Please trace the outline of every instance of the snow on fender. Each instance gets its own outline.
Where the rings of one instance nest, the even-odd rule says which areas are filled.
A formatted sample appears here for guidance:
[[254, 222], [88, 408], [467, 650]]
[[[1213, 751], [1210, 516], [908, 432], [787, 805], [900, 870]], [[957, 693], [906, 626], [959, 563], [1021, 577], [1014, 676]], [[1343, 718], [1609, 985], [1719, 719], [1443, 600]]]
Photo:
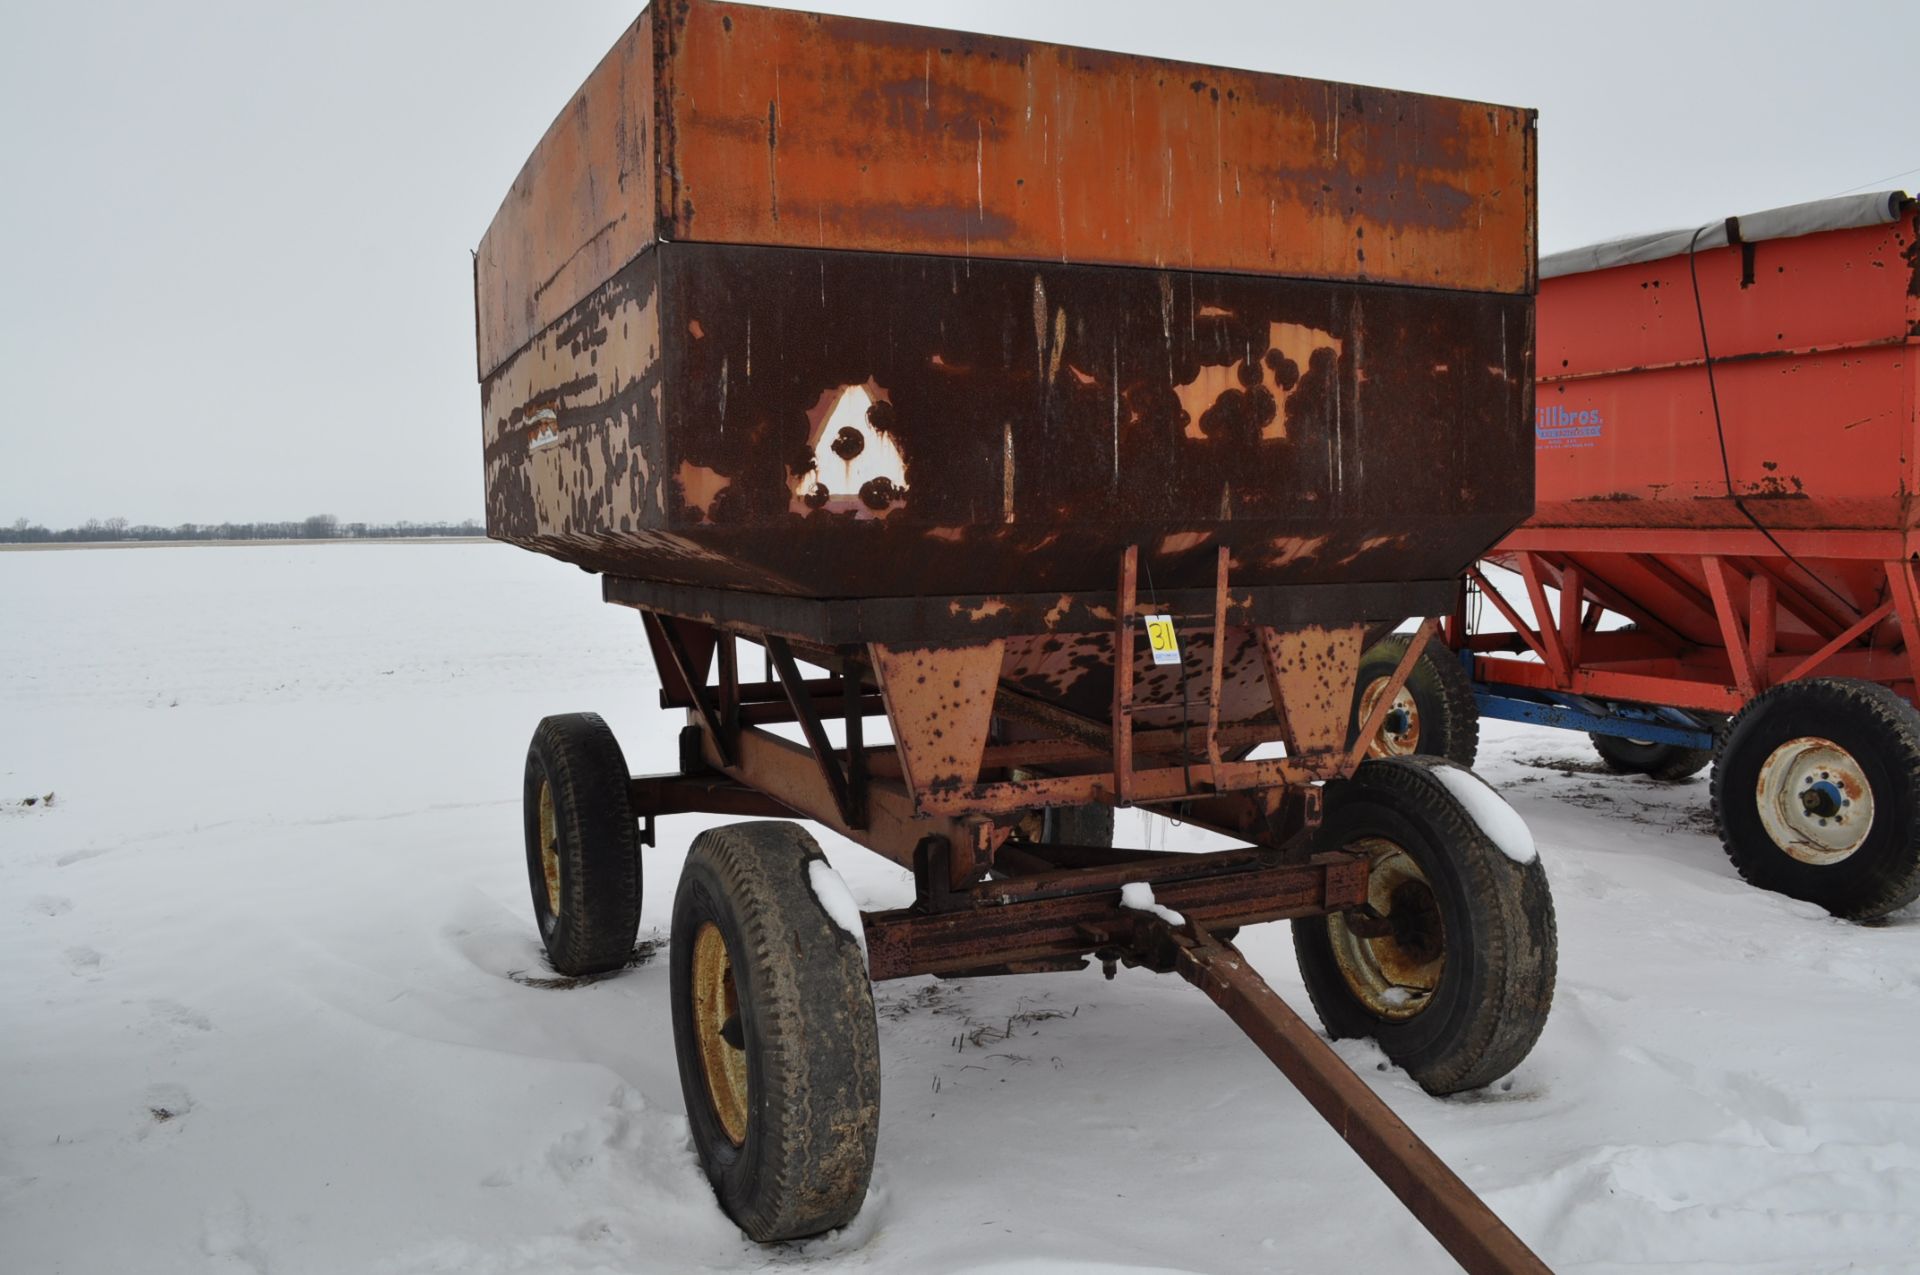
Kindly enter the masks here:
[[860, 909], [845, 881], [824, 858], [813, 858], [808, 863], [809, 884], [829, 919], [856, 939], [864, 958], [868, 952]]
[[1537, 847], [1527, 823], [1502, 796], [1474, 772], [1451, 762], [1441, 762], [1431, 766], [1431, 772], [1461, 804], [1472, 819], [1510, 860], [1520, 864], [1528, 864], [1537, 860]]

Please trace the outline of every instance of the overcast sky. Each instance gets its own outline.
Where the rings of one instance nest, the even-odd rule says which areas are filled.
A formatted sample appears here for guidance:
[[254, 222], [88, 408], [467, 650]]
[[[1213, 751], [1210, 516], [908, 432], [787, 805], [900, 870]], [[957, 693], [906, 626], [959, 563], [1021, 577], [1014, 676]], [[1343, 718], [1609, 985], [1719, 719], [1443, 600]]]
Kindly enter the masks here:
[[[22, 517], [56, 526], [115, 516], [159, 524], [335, 514], [347, 520], [460, 519], [483, 509], [469, 255], [530, 147], [640, 6], [603, 0], [357, 2], [0, 0], [0, 362], [7, 388], [0, 428], [0, 522]], [[1538, 107], [1543, 251], [1861, 189], [1920, 186], [1914, 94], [1920, 3], [1602, 4], [1152, 0], [823, 0], [805, 7]]]

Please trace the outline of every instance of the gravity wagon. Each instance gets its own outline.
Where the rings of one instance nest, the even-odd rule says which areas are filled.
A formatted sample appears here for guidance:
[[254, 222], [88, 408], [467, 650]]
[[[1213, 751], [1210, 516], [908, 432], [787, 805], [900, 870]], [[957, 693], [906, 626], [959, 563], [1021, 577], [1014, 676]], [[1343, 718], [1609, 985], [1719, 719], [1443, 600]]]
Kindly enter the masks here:
[[[1471, 567], [1445, 643], [1466, 663], [1438, 659], [1420, 667], [1374, 751], [1434, 750], [1471, 763], [1473, 713], [1584, 730], [1609, 768], [1673, 781], [1715, 764], [1711, 792], [1719, 837], [1746, 880], [1861, 920], [1887, 914], [1920, 896], [1920, 593], [1920, 417], [1920, 204], [1895, 191], [1821, 201], [1554, 255], [1540, 263], [1536, 512], [1488, 557], [1513, 573], [1502, 580]], [[1361, 681], [1379, 680], [1382, 649]]]
[[[598, 572], [606, 601], [637, 610], [668, 708], [684, 714], [678, 771], [633, 777], [602, 720], [582, 713], [541, 721], [526, 764], [525, 835], [533, 907], [552, 965], [572, 975], [618, 968], [630, 955], [656, 821], [679, 813], [740, 818], [695, 837], [672, 904], [669, 972], [675, 1046], [693, 1138], [721, 1206], [756, 1240], [792, 1238], [845, 1224], [860, 1208], [876, 1153], [880, 1093], [872, 980], [1139, 966], [1182, 974], [1216, 999], [1453, 1253], [1474, 1270], [1542, 1270], [1537, 1260], [1250, 969], [1231, 943], [1238, 927], [1288, 918], [1312, 1000], [1331, 1035], [1368, 1036], [1435, 1094], [1485, 1086], [1522, 1061], [1543, 1027], [1555, 976], [1554, 922], [1546, 879], [1518, 818], [1466, 769], [1418, 760], [1364, 761], [1347, 736], [1350, 689], [1369, 638], [1450, 607], [1458, 572], [1526, 515], [1531, 501], [1534, 119], [1529, 111], [1028, 43], [711, 2], [650, 8], [606, 57], [529, 158], [475, 256], [489, 534]], [[917, 884], [912, 907], [861, 913], [802, 820], [902, 865]], [[1232, 838], [1236, 849], [1179, 855], [1113, 846], [1114, 807], [1169, 813]]]

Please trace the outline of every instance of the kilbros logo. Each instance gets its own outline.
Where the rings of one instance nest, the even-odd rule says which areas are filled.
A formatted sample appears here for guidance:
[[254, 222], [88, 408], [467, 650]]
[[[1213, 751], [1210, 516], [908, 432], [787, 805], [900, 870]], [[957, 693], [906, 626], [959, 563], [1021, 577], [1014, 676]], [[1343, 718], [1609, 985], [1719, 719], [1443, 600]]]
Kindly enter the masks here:
[[1605, 424], [1601, 410], [1595, 409], [1571, 410], [1556, 404], [1536, 408], [1535, 432], [1537, 448], [1579, 448], [1595, 446], [1595, 441], [1602, 436]]

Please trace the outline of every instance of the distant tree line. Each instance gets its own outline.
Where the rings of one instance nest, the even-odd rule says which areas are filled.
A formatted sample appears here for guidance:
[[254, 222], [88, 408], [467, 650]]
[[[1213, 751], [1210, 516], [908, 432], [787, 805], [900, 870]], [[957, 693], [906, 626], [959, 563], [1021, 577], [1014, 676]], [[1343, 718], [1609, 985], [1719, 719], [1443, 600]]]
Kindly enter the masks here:
[[483, 524], [471, 519], [456, 523], [402, 521], [391, 523], [340, 522], [335, 516], [322, 514], [296, 521], [262, 522], [186, 523], [171, 527], [131, 524], [126, 518], [93, 519], [78, 527], [54, 530], [19, 517], [9, 526], [0, 526], [0, 543], [69, 543], [125, 541], [340, 540], [479, 536], [485, 534]]

